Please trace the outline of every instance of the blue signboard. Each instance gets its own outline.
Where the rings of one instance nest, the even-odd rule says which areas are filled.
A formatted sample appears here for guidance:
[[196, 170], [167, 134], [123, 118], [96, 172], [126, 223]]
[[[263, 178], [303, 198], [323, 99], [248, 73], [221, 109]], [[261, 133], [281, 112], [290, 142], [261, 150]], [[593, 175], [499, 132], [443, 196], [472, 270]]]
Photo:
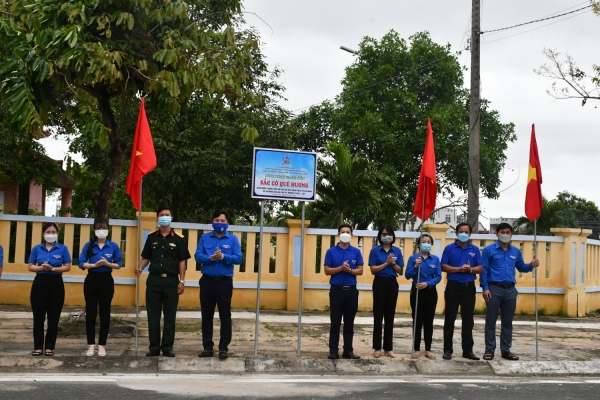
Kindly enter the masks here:
[[315, 201], [316, 191], [317, 153], [259, 148], [254, 148], [253, 176], [251, 197], [256, 198], [282, 200]]

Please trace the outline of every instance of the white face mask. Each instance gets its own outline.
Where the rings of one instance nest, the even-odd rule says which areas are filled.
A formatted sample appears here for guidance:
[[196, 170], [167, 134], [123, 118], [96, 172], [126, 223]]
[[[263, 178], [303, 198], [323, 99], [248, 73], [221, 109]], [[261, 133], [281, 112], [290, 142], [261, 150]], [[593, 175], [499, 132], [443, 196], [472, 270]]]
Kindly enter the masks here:
[[498, 238], [500, 242], [505, 244], [510, 242], [512, 237], [511, 235], [499, 235]]
[[57, 241], [58, 235], [56, 234], [44, 234], [44, 240], [49, 243], [53, 243]]
[[340, 234], [340, 241], [343, 243], [349, 243], [351, 240], [351, 234], [347, 233], [344, 233]]
[[106, 239], [109, 233], [110, 232], [106, 229], [103, 229], [99, 230], [95, 230], [95, 234], [98, 239]]

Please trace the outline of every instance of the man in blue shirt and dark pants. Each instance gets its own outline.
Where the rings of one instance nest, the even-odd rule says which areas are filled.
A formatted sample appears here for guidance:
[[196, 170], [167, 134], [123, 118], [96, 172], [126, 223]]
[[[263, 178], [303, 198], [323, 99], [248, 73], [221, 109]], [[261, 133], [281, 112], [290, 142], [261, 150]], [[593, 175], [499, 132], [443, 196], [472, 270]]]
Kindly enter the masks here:
[[457, 241], [445, 247], [441, 261], [441, 270], [447, 273], [447, 284], [445, 292], [444, 348], [443, 359], [450, 360], [453, 352], [453, 337], [456, 317], [460, 305], [462, 322], [461, 335], [463, 357], [472, 360], [480, 360], [473, 352], [473, 333], [474, 321], [473, 317], [476, 298], [476, 289], [475, 285], [476, 275], [482, 271], [482, 262], [479, 248], [469, 242], [471, 231], [470, 225], [466, 223], [461, 223], [456, 226]]
[[356, 276], [363, 274], [363, 258], [359, 249], [350, 245], [352, 234], [352, 227], [347, 224], [341, 224], [338, 229], [340, 241], [337, 245], [327, 250], [324, 262], [324, 268], [325, 274], [330, 276], [330, 319], [331, 323], [329, 345], [330, 350], [329, 359], [339, 359], [339, 340], [342, 317], [344, 322], [344, 328], [343, 335], [344, 341], [342, 358], [349, 359], [360, 359], [360, 357], [354, 354], [352, 344], [354, 332], [354, 321], [358, 306], [358, 294]]
[[510, 352], [512, 344], [512, 323], [516, 307], [516, 301], [518, 293], [516, 289], [515, 269], [523, 273], [530, 272], [539, 265], [539, 261], [534, 257], [530, 264], [525, 264], [520, 250], [510, 244], [512, 236], [512, 226], [506, 223], [501, 223], [496, 227], [498, 241], [484, 248], [482, 256], [483, 268], [480, 280], [483, 291], [483, 297], [487, 305], [485, 329], [485, 342], [486, 346], [484, 360], [493, 360], [496, 346], [496, 340], [495, 333], [499, 310], [501, 314], [501, 326], [500, 345], [502, 357], [508, 360], [518, 360], [519, 357]]
[[205, 233], [200, 238], [195, 255], [195, 261], [202, 263], [202, 276], [199, 282], [200, 290], [200, 303], [202, 315], [202, 332], [203, 350], [198, 357], [213, 357], [213, 322], [215, 306], [218, 306], [220, 324], [219, 359], [224, 360], [228, 358], [228, 346], [231, 342], [232, 334], [231, 304], [233, 285], [234, 264], [241, 264], [242, 256], [240, 244], [236, 236], [227, 232], [230, 221], [229, 215], [224, 211], [216, 211], [213, 215], [212, 227], [214, 231]]

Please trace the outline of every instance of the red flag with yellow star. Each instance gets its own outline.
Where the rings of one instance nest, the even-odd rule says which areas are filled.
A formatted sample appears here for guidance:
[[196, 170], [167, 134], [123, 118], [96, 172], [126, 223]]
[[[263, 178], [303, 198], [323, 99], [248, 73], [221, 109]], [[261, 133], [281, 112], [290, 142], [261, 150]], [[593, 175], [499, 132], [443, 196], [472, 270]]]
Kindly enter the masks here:
[[134, 207], [139, 211], [141, 207], [141, 179], [154, 168], [157, 163], [151, 133], [146, 115], [144, 104], [146, 104], [143, 97], [136, 127], [131, 157], [129, 173], [127, 178], [126, 187], [126, 193], [130, 195]]
[[430, 119], [428, 117], [427, 126], [427, 132], [426, 143], [423, 157], [415, 203], [413, 210], [413, 214], [424, 221], [428, 219], [435, 207], [437, 191], [436, 166], [433, 136]]
[[525, 204], [525, 215], [531, 222], [540, 216], [543, 205], [541, 186], [542, 182], [542, 174], [538, 152], [534, 125], [532, 125], [528, 175]]

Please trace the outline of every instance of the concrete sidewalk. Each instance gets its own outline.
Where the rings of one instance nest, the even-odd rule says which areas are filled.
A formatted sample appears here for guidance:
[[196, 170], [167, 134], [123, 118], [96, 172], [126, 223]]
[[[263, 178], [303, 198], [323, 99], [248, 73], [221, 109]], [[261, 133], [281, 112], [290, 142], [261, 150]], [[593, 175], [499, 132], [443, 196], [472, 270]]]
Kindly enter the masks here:
[[[600, 319], [594, 317], [573, 319], [541, 316], [539, 326], [539, 347], [540, 361], [535, 362], [535, 324], [531, 317], [517, 316], [514, 325], [512, 352], [522, 357], [520, 362], [511, 362], [501, 359], [498, 350], [494, 361], [468, 361], [461, 358], [460, 320], [455, 331], [454, 357], [452, 361], [442, 360], [443, 337], [442, 332], [443, 316], [436, 317], [432, 350], [439, 360], [410, 360], [410, 353], [412, 332], [410, 315], [397, 314], [394, 326], [394, 345], [395, 359], [384, 357], [374, 359], [372, 347], [372, 316], [368, 313], [359, 313], [356, 320], [354, 346], [354, 352], [364, 358], [358, 361], [340, 360], [335, 362], [328, 359], [329, 314], [320, 312], [305, 312], [302, 319], [302, 356], [297, 359], [297, 314], [292, 312], [266, 311], [260, 314], [258, 357], [254, 357], [255, 312], [234, 311], [233, 341], [230, 346], [230, 358], [225, 361], [197, 358], [201, 348], [201, 324], [199, 311], [182, 310], [178, 312], [175, 347], [176, 358], [145, 358], [148, 341], [145, 311], [140, 312], [140, 333], [137, 354], [135, 350], [135, 308], [113, 308], [111, 331], [107, 347], [107, 357], [85, 357], [87, 349], [84, 322], [69, 322], [68, 317], [75, 307], [65, 307], [54, 357], [32, 357], [32, 313], [25, 307], [0, 305], [0, 371], [18, 373], [34, 372], [97, 373], [259, 373], [322, 374], [377, 374], [392, 375], [405, 374], [463, 376], [524, 375], [600, 375]], [[477, 316], [474, 332], [476, 354], [481, 356], [484, 349], [483, 332], [484, 316]], [[219, 322], [215, 318], [215, 342], [218, 342]]]

